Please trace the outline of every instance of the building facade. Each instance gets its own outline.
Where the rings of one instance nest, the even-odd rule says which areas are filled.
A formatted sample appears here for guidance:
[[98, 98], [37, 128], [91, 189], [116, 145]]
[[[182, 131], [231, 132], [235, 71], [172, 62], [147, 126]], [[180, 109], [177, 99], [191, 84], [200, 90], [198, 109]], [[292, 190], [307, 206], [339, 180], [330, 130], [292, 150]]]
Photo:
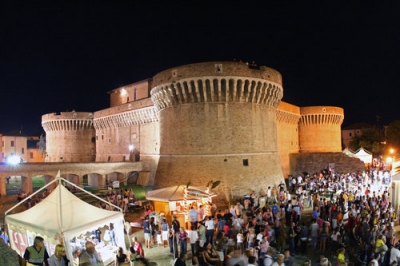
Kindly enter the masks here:
[[19, 134], [0, 134], [0, 140], [1, 138], [0, 147], [0, 162], [7, 163], [8, 159], [12, 157], [19, 158], [20, 162], [44, 162], [45, 156], [40, 150], [35, 143], [39, 142], [39, 137], [33, 136], [26, 136]]

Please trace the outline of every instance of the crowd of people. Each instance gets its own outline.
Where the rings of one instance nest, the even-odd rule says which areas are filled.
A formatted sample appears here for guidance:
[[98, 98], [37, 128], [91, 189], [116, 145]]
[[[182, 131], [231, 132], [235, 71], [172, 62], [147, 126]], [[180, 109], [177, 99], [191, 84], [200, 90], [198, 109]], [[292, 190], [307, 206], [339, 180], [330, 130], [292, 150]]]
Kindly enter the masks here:
[[[372, 169], [368, 172], [339, 174], [328, 171], [312, 174], [307, 173], [297, 177], [289, 176], [287, 184], [282, 183], [277, 186], [268, 187], [257, 192], [253, 191], [224, 210], [216, 210], [206, 216], [201, 205], [198, 210], [193, 205], [188, 214], [190, 223], [188, 231], [175, 218], [170, 225], [161, 217], [158, 223], [154, 217], [146, 217], [144, 223], [145, 245], [148, 249], [155, 240], [159, 227], [162, 232], [160, 239], [164, 245], [168, 243], [171, 253], [177, 258], [176, 265], [181, 265], [188, 254], [188, 242], [191, 247], [191, 256], [193, 265], [257, 265], [261, 266], [280, 265], [295, 265], [294, 255], [301, 255], [320, 254], [318, 261], [304, 260], [303, 265], [332, 265], [332, 258], [339, 265], [397, 265], [400, 259], [399, 242], [396, 238], [394, 227], [397, 222], [397, 214], [390, 201], [390, 192], [391, 178], [389, 172], [382, 170]], [[304, 208], [313, 211], [308, 211], [311, 215], [304, 216]]]

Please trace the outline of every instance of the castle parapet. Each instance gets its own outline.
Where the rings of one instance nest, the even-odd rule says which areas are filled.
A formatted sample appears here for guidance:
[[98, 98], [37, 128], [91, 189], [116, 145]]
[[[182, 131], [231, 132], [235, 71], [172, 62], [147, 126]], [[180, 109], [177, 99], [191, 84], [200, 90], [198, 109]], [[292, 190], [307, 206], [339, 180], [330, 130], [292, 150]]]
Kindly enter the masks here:
[[276, 108], [283, 96], [283, 91], [280, 73], [270, 68], [264, 67], [257, 69], [249, 68], [246, 64], [235, 62], [211, 62], [188, 65], [163, 71], [153, 77], [153, 88], [151, 91], [151, 96], [153, 101], [159, 110], [176, 105], [194, 103], [215, 103], [242, 102], [258, 104], [264, 104]]
[[83, 112], [63, 112], [60, 114], [54, 113], [42, 115], [42, 126], [46, 132], [51, 131], [69, 131], [88, 130], [93, 129], [93, 113]]
[[93, 113], [85, 112], [76, 112], [67, 112], [46, 114], [42, 116], [42, 126], [46, 133], [46, 162], [89, 162], [94, 161], [95, 155], [95, 146], [94, 137], [95, 133], [93, 125]]
[[136, 110], [127, 111], [122, 113], [96, 118], [94, 120], [94, 128], [97, 130], [103, 130], [107, 128], [113, 128], [133, 126], [134, 125], [147, 123], [156, 122], [159, 120], [157, 111], [155, 107], [149, 107]]
[[300, 110], [301, 117], [299, 121], [300, 152], [341, 152], [341, 140], [340, 127], [344, 118], [344, 112], [342, 108], [329, 106], [314, 106], [310, 107], [301, 107]]

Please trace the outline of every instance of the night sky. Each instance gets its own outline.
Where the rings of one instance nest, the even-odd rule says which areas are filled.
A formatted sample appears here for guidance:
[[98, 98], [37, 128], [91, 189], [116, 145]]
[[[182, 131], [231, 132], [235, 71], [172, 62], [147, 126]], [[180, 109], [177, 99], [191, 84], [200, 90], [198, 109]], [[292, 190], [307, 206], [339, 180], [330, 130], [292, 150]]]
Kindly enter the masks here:
[[[283, 75], [284, 101], [300, 106], [327, 105], [343, 107], [345, 111], [344, 127], [356, 122], [384, 125], [400, 117], [400, 5], [386, 5], [379, 3], [367, 6], [364, 1], [337, 4], [311, 5], [303, 1], [266, 1], [256, 5], [246, 5], [247, 1], [188, 1], [184, 2], [164, 1], [26, 1], [6, 0], [0, 3], [0, 91], [0, 133], [20, 129], [27, 134], [40, 134], [43, 130], [41, 126], [41, 116], [47, 113], [67, 111], [97, 111], [109, 107], [108, 92], [118, 87], [151, 77], [165, 69], [181, 65], [207, 61], [232, 60], [252, 61], [278, 70]], [[156, 4], [138, 4], [134, 2], [161, 2]], [[343, 1], [318, 1], [334, 3]]]

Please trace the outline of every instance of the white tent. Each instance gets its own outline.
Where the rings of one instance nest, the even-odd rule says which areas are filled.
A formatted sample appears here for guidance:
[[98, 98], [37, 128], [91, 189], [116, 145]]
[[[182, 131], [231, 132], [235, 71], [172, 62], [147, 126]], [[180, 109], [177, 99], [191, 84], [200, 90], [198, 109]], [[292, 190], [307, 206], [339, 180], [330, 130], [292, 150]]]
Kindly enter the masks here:
[[360, 160], [364, 162], [364, 164], [372, 163], [372, 154], [367, 151], [361, 147], [356, 153], [355, 151], [355, 157], [360, 159]]
[[350, 157], [355, 157], [355, 156], [354, 152], [349, 149], [350, 148], [345, 148], [343, 151], [343, 153], [349, 156]]
[[7, 210], [5, 220], [9, 231], [11, 247], [15, 250], [22, 256], [27, 246], [33, 245], [33, 240], [36, 235], [42, 236], [45, 240], [49, 255], [53, 254], [55, 245], [62, 243], [66, 248], [68, 258], [73, 262], [73, 247], [75, 244], [71, 242], [71, 239], [82, 234], [113, 223], [116, 237], [116, 242], [118, 246], [125, 247], [124, 232], [124, 217], [122, 212], [112, 211], [105, 210], [91, 205], [79, 199], [65, 188], [60, 181], [71, 183], [63, 178], [57, 177], [52, 183], [58, 180], [59, 184], [55, 190], [38, 204], [24, 212], [7, 215]]

